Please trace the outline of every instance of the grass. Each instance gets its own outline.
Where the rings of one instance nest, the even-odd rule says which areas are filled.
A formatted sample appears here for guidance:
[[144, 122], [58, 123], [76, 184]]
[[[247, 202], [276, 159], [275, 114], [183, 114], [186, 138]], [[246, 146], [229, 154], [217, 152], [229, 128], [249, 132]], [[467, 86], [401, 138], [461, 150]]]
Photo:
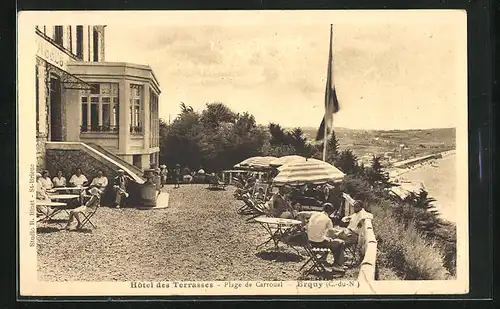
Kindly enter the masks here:
[[413, 223], [405, 227], [403, 223], [396, 219], [389, 205], [381, 203], [372, 205], [372, 211], [374, 215], [374, 230], [379, 240], [379, 254], [378, 259], [379, 267], [383, 269], [390, 269], [389, 274], [382, 272], [382, 280], [388, 280], [385, 276], [390, 278], [394, 276], [407, 280], [442, 280], [449, 279], [450, 275], [444, 264], [444, 257], [442, 251], [434, 242], [430, 241], [416, 229]]
[[[99, 209], [93, 220], [97, 227], [80, 232], [62, 230], [64, 221], [59, 226], [54, 223], [39, 227], [37, 235], [38, 269], [39, 281], [89, 281], [180, 280], [298, 280], [301, 276], [299, 269], [305, 261], [303, 254], [297, 255], [293, 250], [282, 245], [280, 252], [273, 252], [269, 247], [257, 250], [255, 246], [266, 240], [267, 233], [256, 223], [245, 223], [245, 217], [237, 214], [235, 209], [243, 202], [234, 200], [232, 187], [228, 187], [226, 191], [211, 191], [206, 189], [206, 185], [182, 185], [180, 189], [173, 189], [170, 184], [165, 190], [170, 194], [169, 208], [160, 210], [139, 210], [130, 208], [118, 209], [103, 207]], [[350, 269], [345, 274], [344, 279], [356, 279], [359, 269]], [[322, 279], [321, 277], [311, 276], [305, 279]]]

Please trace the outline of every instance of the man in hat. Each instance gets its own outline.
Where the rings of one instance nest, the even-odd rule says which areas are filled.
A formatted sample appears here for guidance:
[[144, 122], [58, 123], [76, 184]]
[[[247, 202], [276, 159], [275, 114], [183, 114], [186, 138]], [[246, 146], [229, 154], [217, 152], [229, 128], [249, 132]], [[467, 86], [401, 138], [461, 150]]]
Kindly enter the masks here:
[[[88, 189], [89, 195], [85, 194], [84, 197], [87, 198], [91, 198], [83, 205], [78, 207], [71, 210], [69, 214], [69, 217], [66, 229], [73, 230], [80, 229], [82, 225], [82, 220], [80, 217], [82, 213], [86, 213], [90, 211], [94, 208], [98, 206], [99, 201], [102, 191], [97, 188], [98, 187], [94, 187], [89, 190]], [[75, 218], [77, 222], [76, 228], [71, 226], [73, 222]]]
[[117, 171], [119, 175], [114, 178], [114, 185], [113, 187], [115, 191], [115, 200], [114, 204], [116, 208], [120, 208], [121, 206], [121, 201], [124, 196], [126, 198], [130, 195], [127, 191], [128, 181], [132, 179], [127, 175], [124, 174], [124, 170], [120, 169]]

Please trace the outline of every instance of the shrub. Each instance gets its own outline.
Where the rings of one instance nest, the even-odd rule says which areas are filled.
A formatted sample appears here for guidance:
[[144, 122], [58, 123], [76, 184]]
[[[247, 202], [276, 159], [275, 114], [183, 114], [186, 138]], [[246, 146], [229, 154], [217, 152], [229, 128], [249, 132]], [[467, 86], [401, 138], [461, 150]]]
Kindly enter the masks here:
[[403, 240], [406, 244], [404, 253], [406, 264], [406, 280], [442, 280], [447, 278], [449, 274], [444, 266], [444, 258], [440, 250], [435, 243], [428, 240], [419, 232], [413, 224], [409, 224], [404, 235]]
[[380, 203], [372, 205], [374, 230], [379, 240], [379, 256], [378, 261], [381, 267], [388, 267], [392, 269], [396, 275], [406, 280], [442, 280], [448, 278], [448, 272], [444, 266], [444, 258], [441, 249], [422, 235], [416, 228], [413, 223], [408, 224], [407, 226], [393, 215], [389, 204], [381, 202]]

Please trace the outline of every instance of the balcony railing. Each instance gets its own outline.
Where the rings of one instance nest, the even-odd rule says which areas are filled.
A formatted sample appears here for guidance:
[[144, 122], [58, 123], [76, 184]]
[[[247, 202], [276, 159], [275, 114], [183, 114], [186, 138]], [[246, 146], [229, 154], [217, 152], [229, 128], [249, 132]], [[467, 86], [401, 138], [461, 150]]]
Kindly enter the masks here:
[[86, 132], [105, 133], [118, 133], [119, 129], [119, 126], [112, 126], [106, 125], [102, 125], [100, 126], [80, 126], [80, 131], [82, 132]]
[[140, 126], [130, 126], [130, 132], [133, 133], [139, 134], [143, 132], [143, 128]]

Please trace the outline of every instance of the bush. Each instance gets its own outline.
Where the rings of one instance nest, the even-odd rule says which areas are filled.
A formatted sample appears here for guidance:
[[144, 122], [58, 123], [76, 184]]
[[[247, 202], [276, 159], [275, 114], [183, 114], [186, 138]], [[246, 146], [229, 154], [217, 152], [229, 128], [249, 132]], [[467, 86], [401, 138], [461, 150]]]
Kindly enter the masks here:
[[375, 219], [373, 220], [374, 230], [379, 240], [378, 248], [379, 252], [378, 262], [380, 267], [393, 269], [396, 275], [406, 280], [444, 280], [450, 275], [444, 266], [444, 258], [441, 250], [435, 244], [424, 237], [416, 228], [413, 223], [406, 226], [393, 215], [389, 205], [382, 203], [372, 205], [372, 209]]

